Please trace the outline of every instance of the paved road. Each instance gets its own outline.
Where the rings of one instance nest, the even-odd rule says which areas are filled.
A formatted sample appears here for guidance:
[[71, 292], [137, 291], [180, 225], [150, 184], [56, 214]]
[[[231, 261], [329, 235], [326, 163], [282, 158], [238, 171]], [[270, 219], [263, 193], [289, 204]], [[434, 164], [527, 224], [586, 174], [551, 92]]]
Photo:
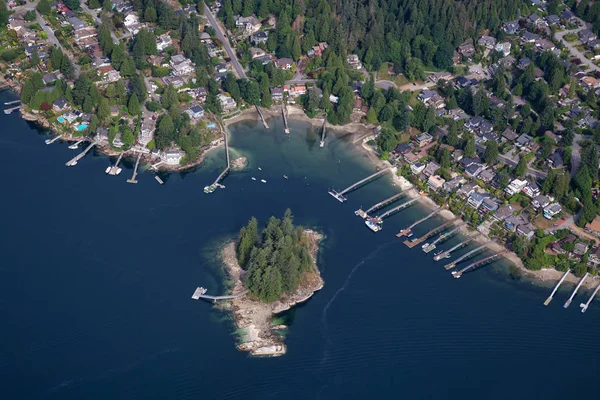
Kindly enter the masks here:
[[[99, 27], [102, 23], [101, 19], [98, 16], [98, 12], [89, 8], [85, 3], [86, 2], [81, 2], [80, 6], [82, 10], [91, 16], [92, 16], [95, 22]], [[118, 44], [119, 42], [114, 31], [112, 29], [111, 32], [111, 36], [115, 44]]]
[[556, 33], [554, 38], [561, 40], [572, 56], [580, 59], [583, 64], [596, 71], [600, 71], [600, 67], [596, 66], [592, 61], [586, 58], [584, 52], [579, 51], [574, 45], [568, 42], [564, 38], [564, 36], [570, 33], [577, 33], [582, 30], [588, 28], [585, 22], [578, 18], [577, 19], [581, 25], [579, 28], [572, 30], [568, 30]]
[[313, 83], [317, 81], [314, 79], [293, 79], [285, 82], [285, 83], [289, 85], [292, 84], [300, 84]]
[[215, 31], [218, 38], [221, 42], [226, 52], [231, 60], [232, 65], [235, 71], [238, 78], [248, 78], [235, 53], [231, 47], [228, 40], [225, 37], [221, 29], [221, 25], [216, 19], [209, 8], [206, 4], [204, 4], [205, 14], [209, 22]]
[[[518, 158], [512, 158], [505, 155], [498, 155], [498, 160], [510, 166], [515, 167], [518, 163]], [[537, 179], [545, 179], [548, 173], [528, 167], [527, 170], [527, 175], [531, 175]], [[476, 147], [480, 152], [485, 150], [485, 146], [477, 143]]]
[[576, 133], [573, 140], [571, 156], [571, 172], [570, 174], [572, 178], [576, 173], [579, 168], [581, 160], [581, 147], [579, 143], [583, 139], [583, 135]]
[[75, 78], [79, 77], [81, 71], [81, 67], [78, 63], [74, 62], [71, 52], [68, 51], [64, 48], [56, 37], [53, 30], [50, 26], [48, 26], [46, 22], [36, 10], [36, 21], [42, 28], [47, 35], [50, 42], [54, 45], [60, 48], [63, 53], [68, 55], [73, 65], [75, 73]]

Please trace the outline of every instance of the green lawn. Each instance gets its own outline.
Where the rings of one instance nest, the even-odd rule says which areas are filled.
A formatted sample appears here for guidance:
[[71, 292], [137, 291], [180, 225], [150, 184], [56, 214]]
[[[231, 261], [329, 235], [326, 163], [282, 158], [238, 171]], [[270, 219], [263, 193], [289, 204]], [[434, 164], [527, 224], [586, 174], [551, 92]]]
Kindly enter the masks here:
[[395, 75], [390, 75], [388, 72], [388, 63], [386, 62], [381, 65], [381, 66], [377, 73], [377, 80], [386, 80], [394, 82], [398, 86], [404, 85], [410, 81], [402, 74]]

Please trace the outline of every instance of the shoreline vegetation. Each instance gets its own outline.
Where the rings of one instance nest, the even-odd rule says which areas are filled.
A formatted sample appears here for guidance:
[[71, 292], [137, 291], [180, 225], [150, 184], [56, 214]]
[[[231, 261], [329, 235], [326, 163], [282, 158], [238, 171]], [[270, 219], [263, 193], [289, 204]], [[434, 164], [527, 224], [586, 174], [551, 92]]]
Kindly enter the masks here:
[[[227, 243], [221, 250], [221, 256], [225, 271], [231, 282], [232, 293], [250, 292], [245, 296], [239, 297], [221, 305], [222, 309], [231, 312], [237, 331], [241, 333], [237, 348], [254, 356], [279, 356], [286, 353], [286, 346], [280, 333], [288, 327], [282, 324], [274, 325], [273, 320], [276, 315], [308, 300], [313, 294], [324, 286], [316, 261], [320, 242], [324, 236], [313, 230], [299, 227], [295, 228], [291, 224], [291, 214], [288, 210], [282, 220], [277, 220], [273, 216], [261, 234], [257, 230], [256, 220], [252, 219], [247, 227], [242, 228], [239, 240]], [[256, 236], [256, 242], [249, 247], [248, 236]]]

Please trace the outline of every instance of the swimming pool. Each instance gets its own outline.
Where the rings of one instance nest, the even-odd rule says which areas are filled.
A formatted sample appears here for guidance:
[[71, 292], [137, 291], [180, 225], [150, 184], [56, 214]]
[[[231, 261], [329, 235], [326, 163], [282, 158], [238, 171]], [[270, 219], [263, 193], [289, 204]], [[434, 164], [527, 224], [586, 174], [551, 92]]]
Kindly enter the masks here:
[[89, 126], [86, 124], [82, 124], [76, 127], [78, 128], [75, 128], [79, 131], [81, 131], [87, 128]]
[[57, 118], [58, 122], [63, 123], [65, 122], [65, 119], [63, 117], [59, 117]]

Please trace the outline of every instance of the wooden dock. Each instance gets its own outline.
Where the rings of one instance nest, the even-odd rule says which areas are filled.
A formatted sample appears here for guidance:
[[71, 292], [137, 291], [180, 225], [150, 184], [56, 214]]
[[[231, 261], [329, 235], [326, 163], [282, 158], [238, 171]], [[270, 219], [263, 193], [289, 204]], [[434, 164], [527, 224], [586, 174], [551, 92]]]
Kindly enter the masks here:
[[192, 296], [192, 299], [197, 300], [208, 291], [206, 289], [202, 287], [197, 287], [195, 291]]
[[63, 137], [62, 133], [61, 135], [59, 135], [51, 139], [48, 139], [44, 142], [48, 145], [52, 144], [57, 141], [62, 137]]
[[405, 240], [404, 243], [407, 247], [412, 248], [420, 244], [426, 240], [428, 238], [438, 232], [442, 229], [452, 224], [461, 218], [458, 217], [451, 220], [447, 221], [441, 225], [432, 229], [424, 235], [416, 240], [415, 241]]
[[571, 270], [567, 270], [555, 286], [549, 297], [545, 300], [544, 305], [544, 306], [548, 306], [551, 301], [552, 301], [553, 297], [557, 291], [560, 286], [566, 278], [570, 271]]
[[265, 118], [259, 106], [257, 105], [255, 105], [257, 111], [260, 117], [265, 128], [265, 129], [269, 129], [269, 126], [265, 119]]
[[593, 300], [600, 289], [600, 285], [598, 285], [593, 292], [586, 303], [581, 303], [580, 306], [582, 308], [581, 312], [584, 313], [587, 309], [592, 301]]
[[235, 294], [230, 295], [216, 296], [206, 295], [207, 289], [198, 286], [192, 296], [192, 299], [197, 300], [202, 299], [211, 300], [214, 302], [221, 300], [230, 300], [238, 298], [243, 296], [247, 294], [248, 290]]
[[83, 152], [76, 156], [72, 159], [66, 163], [66, 167], [67, 165], [68, 167], [76, 165], [78, 161], [86, 155], [88, 151], [92, 149], [97, 143], [94, 140]]
[[107, 174], [114, 176], [118, 175], [121, 171], [121, 167], [120, 169], [118, 166], [125, 152], [122, 152], [118, 157], [118, 158], [114, 165], [109, 167]]
[[326, 129], [327, 120], [327, 116], [325, 116], [324, 119], [322, 128], [322, 132], [320, 144], [320, 147], [323, 148], [325, 143]]
[[21, 105], [5, 109], [4, 112], [4, 113], [8, 115], [9, 114], [10, 114], [14, 111], [19, 110], [21, 106], [19, 106]]
[[287, 107], [284, 101], [284, 105], [282, 107], [282, 111], [284, 126], [284, 130], [285, 134], [290, 134], [290, 130], [288, 125], [287, 114]]
[[586, 272], [577, 285], [574, 290], [570, 297], [564, 305], [563, 307], [566, 308], [568, 308], [579, 289], [583, 283], [589, 275], [590, 274]]
[[164, 184], [163, 180], [157, 175], [155, 175], [155, 179], [158, 183], [162, 185], [163, 184]]
[[127, 180], [128, 183], [132, 183], [135, 184], [139, 182], [136, 180], [138, 167], [139, 167], [139, 163], [143, 153], [139, 151], [134, 168], [134, 170], [131, 178]]

